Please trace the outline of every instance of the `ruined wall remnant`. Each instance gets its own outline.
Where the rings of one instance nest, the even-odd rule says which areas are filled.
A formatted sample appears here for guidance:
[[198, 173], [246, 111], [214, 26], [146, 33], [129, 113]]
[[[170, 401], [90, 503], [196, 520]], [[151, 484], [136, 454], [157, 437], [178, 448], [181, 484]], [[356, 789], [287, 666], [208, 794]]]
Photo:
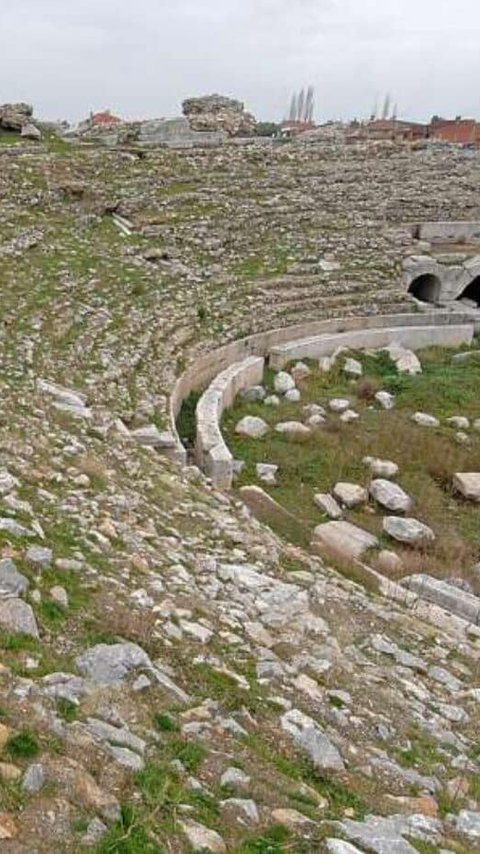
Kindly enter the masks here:
[[250, 113], [246, 112], [242, 102], [215, 94], [198, 98], [191, 98], [184, 101], [182, 105], [183, 114], [187, 117], [192, 130], [203, 132], [215, 132], [222, 131], [231, 136], [251, 136], [256, 134], [256, 120]]

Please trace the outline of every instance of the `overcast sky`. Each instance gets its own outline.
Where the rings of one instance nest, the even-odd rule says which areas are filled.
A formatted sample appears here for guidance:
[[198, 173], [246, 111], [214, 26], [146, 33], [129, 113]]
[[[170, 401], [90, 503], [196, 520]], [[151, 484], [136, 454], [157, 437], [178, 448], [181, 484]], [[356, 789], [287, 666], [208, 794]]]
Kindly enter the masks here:
[[128, 118], [178, 115], [182, 99], [188, 96], [218, 92], [240, 98], [259, 119], [280, 119], [287, 113], [291, 92], [311, 83], [316, 89], [316, 119], [367, 117], [375, 101], [390, 93], [401, 117], [422, 118], [435, 114], [480, 116], [480, 0], [245, 0], [0, 0], [1, 67], [0, 80], [0, 103], [18, 100], [31, 101], [39, 118], [78, 120], [91, 110], [108, 108]]

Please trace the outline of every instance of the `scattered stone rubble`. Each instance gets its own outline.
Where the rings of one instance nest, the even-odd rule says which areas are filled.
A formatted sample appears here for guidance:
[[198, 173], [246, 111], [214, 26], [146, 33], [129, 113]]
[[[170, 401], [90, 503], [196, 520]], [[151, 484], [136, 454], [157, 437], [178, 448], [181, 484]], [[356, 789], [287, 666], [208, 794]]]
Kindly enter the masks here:
[[[439, 850], [474, 851], [479, 839], [478, 736], [480, 705], [478, 628], [437, 608], [427, 615], [407, 588], [399, 601], [371, 595], [333, 570], [328, 560], [287, 544], [249, 514], [242, 500], [217, 492], [193, 465], [181, 470], [160, 453], [156, 435], [167, 431], [167, 400], [176, 378], [202, 354], [244, 333], [320, 316], [399, 310], [408, 305], [395, 277], [403, 253], [415, 240], [400, 228], [406, 218], [459, 216], [478, 208], [478, 162], [458, 152], [389, 152], [373, 160], [358, 153], [292, 143], [276, 149], [224, 148], [136, 153], [88, 147], [67, 158], [35, 146], [0, 157], [0, 221], [2, 433], [0, 451], [0, 780], [0, 840], [5, 853], [114, 849], [128, 832], [143, 851], [147, 844], [185, 854], [194, 847], [227, 852], [266, 837], [272, 825], [283, 825], [291, 852], [411, 851], [416, 841], [432, 842]], [[339, 267], [324, 269], [320, 262], [333, 253]], [[131, 223], [121, 231], [111, 211]], [[136, 823], [124, 827], [129, 806]]]

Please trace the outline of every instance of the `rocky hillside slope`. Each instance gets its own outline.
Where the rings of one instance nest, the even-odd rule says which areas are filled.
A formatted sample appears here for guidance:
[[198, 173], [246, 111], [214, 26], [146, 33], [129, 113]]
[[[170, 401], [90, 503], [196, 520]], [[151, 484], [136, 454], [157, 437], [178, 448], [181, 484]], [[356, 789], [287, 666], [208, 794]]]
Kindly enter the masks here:
[[438, 614], [436, 624], [399, 604], [373, 597], [311, 556], [286, 544], [250, 517], [238, 500], [215, 492], [194, 467], [181, 470], [135, 440], [132, 431], [152, 424], [165, 429], [167, 397], [176, 377], [203, 351], [249, 332], [310, 317], [400, 310], [406, 302], [398, 283], [402, 254], [416, 250], [401, 224], [415, 219], [478, 218], [479, 160], [461, 154], [388, 152], [375, 156], [295, 146], [234, 148], [187, 152], [98, 151], [47, 143], [41, 148], [2, 146], [0, 139], [1, 430], [0, 447], [0, 838], [4, 852], [213, 852], [468, 852], [480, 850], [479, 630]]

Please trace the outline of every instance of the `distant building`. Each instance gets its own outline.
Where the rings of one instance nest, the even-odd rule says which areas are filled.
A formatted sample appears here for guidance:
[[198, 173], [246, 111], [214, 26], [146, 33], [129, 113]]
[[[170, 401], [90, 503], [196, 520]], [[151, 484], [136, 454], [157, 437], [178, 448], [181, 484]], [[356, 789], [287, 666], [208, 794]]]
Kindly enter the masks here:
[[280, 135], [285, 138], [289, 138], [297, 136], [306, 132], [314, 130], [316, 126], [313, 122], [309, 122], [292, 120], [287, 120], [282, 123], [280, 129]]
[[480, 146], [480, 123], [473, 119], [466, 119], [459, 117], [453, 120], [448, 120], [434, 116], [429, 127], [429, 135], [431, 139], [455, 144], [464, 145]]
[[97, 113], [91, 112], [88, 118], [81, 122], [79, 126], [80, 132], [85, 131], [100, 127], [106, 127], [122, 123], [122, 119], [114, 115], [108, 110], [96, 112]]

